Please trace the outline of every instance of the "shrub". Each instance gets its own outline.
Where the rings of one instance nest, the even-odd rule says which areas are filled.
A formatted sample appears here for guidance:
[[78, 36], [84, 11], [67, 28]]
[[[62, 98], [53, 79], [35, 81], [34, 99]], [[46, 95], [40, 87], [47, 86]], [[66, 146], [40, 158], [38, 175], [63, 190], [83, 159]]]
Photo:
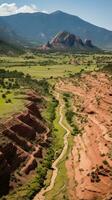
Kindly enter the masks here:
[[78, 135], [80, 132], [80, 131], [76, 125], [75, 124], [73, 130], [72, 135], [74, 136]]
[[103, 160], [103, 164], [105, 165], [109, 165], [108, 164], [107, 160]]
[[7, 103], [11, 103], [11, 99], [7, 99], [6, 102]]
[[6, 94], [2, 94], [2, 98], [5, 99], [6, 98]]
[[71, 126], [72, 124], [74, 113], [74, 112], [70, 110], [68, 110], [65, 115], [66, 115], [66, 120], [67, 118], [68, 124], [69, 122]]

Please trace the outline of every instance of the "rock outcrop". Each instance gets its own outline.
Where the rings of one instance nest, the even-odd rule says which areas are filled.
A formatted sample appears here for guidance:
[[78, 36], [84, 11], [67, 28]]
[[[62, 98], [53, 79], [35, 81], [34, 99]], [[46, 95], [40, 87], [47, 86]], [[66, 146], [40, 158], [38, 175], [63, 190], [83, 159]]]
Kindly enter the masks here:
[[61, 49], [60, 50], [64, 49], [65, 50], [70, 49], [77, 50], [90, 51], [94, 51], [99, 49], [93, 45], [91, 40], [86, 39], [83, 43], [82, 39], [80, 37], [65, 31], [63, 32], [61, 32], [56, 35], [51, 41], [52, 42], [49, 42], [45, 45], [43, 47], [44, 50], [53, 49], [59, 49], [57, 50]]
[[93, 48], [94, 47], [91, 40], [87, 40], [86, 38], [85, 43], [85, 45], [90, 48]]

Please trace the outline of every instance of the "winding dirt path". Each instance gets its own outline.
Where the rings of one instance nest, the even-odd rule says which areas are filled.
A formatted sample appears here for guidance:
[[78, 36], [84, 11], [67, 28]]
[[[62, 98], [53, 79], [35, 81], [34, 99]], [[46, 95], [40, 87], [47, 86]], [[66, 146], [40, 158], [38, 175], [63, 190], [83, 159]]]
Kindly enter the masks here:
[[35, 196], [33, 200], [45, 200], [45, 193], [46, 193], [52, 190], [54, 186], [56, 178], [58, 174], [58, 168], [57, 166], [60, 161], [61, 160], [62, 160], [67, 151], [68, 147], [68, 135], [70, 134], [70, 130], [63, 124], [63, 119], [64, 117], [63, 112], [64, 104], [60, 99], [60, 94], [56, 92], [56, 97], [59, 102], [60, 107], [59, 112], [60, 118], [59, 123], [62, 128], [66, 130], [66, 134], [64, 136], [64, 146], [60, 155], [54, 162], [52, 165], [53, 172], [52, 175], [51, 179], [50, 184], [46, 189], [44, 188]]

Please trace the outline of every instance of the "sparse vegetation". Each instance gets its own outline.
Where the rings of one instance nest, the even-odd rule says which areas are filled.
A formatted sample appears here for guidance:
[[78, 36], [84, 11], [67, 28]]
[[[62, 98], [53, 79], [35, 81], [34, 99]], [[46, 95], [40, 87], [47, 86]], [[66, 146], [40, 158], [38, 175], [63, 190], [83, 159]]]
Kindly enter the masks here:
[[78, 135], [80, 132], [81, 134], [81, 132], [78, 127], [75, 120], [76, 115], [77, 114], [72, 111], [72, 108], [71, 103], [72, 105], [71, 100], [72, 96], [68, 93], [64, 93], [63, 96], [63, 98], [65, 102], [66, 109], [65, 116], [69, 125], [72, 127], [72, 133], [70, 133], [74, 136]]

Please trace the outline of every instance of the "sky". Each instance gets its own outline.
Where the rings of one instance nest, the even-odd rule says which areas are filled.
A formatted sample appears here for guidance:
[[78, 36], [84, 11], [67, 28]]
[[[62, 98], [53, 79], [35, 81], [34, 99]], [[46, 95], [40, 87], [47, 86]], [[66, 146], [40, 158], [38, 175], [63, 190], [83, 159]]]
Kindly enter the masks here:
[[0, 0], [0, 16], [9, 15], [17, 13], [23, 13], [27, 12], [31, 13], [36, 12], [43, 12], [50, 13], [54, 11], [59, 10], [78, 16], [87, 21], [96, 25], [112, 30], [112, 0]]

